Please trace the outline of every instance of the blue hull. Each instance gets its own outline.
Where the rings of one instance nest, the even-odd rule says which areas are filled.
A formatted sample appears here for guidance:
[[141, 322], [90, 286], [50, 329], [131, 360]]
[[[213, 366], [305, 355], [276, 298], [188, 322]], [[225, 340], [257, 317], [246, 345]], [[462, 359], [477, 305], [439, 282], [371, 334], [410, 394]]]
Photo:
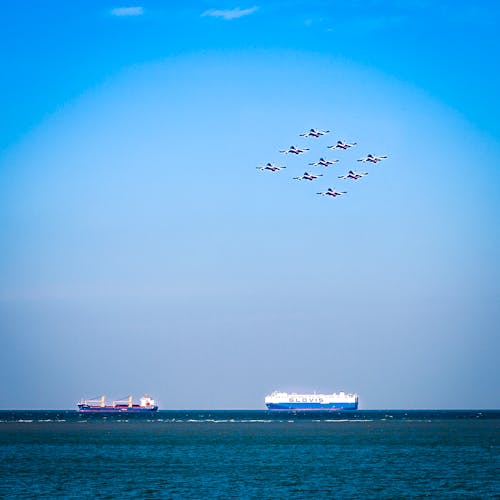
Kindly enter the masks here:
[[290, 411], [303, 410], [336, 411], [351, 410], [358, 410], [358, 402], [355, 403], [331, 403], [327, 404], [319, 403], [268, 403], [267, 406], [269, 410], [286, 410]]

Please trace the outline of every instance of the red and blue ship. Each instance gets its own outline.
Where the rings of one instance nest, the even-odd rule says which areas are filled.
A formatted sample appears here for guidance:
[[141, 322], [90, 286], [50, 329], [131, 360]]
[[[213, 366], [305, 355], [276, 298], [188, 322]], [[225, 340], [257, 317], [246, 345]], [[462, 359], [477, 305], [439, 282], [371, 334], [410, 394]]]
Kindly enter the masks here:
[[158, 406], [154, 400], [147, 394], [140, 398], [140, 403], [134, 403], [131, 395], [125, 399], [113, 401], [111, 404], [107, 404], [105, 396], [102, 396], [98, 399], [87, 399], [81, 400], [78, 404], [78, 411], [85, 413], [146, 413], [158, 411]]

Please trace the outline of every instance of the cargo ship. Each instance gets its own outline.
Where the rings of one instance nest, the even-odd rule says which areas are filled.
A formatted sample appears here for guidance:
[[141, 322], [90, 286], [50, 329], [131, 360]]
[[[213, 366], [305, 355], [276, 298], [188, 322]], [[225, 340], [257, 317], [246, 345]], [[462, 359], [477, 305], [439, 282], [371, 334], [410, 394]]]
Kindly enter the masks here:
[[329, 411], [358, 410], [358, 394], [341, 392], [329, 394], [315, 394], [289, 393], [276, 391], [265, 397], [265, 404], [269, 410], [279, 410], [296, 411], [309, 410]]
[[132, 396], [122, 400], [116, 400], [107, 405], [105, 395], [98, 399], [86, 399], [82, 400], [77, 404], [79, 412], [94, 413], [109, 412], [107, 413], [124, 412], [143, 413], [154, 412], [158, 410], [158, 406], [154, 400], [149, 395], [144, 395], [138, 404], [133, 402]]

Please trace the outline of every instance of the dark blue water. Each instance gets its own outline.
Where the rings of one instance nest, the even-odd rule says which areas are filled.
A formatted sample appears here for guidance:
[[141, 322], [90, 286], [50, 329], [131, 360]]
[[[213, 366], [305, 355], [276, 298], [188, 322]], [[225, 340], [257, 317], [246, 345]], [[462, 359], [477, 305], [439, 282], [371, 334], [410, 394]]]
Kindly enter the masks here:
[[107, 498], [136, 496], [142, 498], [404, 498], [412, 497], [449, 498], [500, 498], [499, 469], [500, 411], [362, 411], [351, 413], [302, 414], [298, 413], [271, 413], [263, 411], [162, 411], [153, 416], [127, 415], [91, 416], [69, 411], [39, 412], [20, 412], [0, 411], [0, 497], [23, 498], [28, 497]]

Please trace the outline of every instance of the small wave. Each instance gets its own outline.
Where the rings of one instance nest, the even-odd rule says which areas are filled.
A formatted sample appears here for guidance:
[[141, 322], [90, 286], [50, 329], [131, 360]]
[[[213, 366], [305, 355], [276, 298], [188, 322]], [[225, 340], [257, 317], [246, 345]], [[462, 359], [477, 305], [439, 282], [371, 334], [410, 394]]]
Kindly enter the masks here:
[[188, 420], [188, 422], [192, 422], [211, 423], [227, 423], [234, 422], [234, 420], [226, 419], [199, 419], [197, 420]]
[[177, 422], [200, 423], [236, 423], [234, 424], [243, 423], [270, 423], [275, 422], [275, 420], [265, 419], [198, 419], [178, 420], [174, 419], [169, 422]]
[[264, 419], [250, 419], [246, 420], [241, 420], [242, 422], [247, 423], [272, 423], [273, 421], [274, 420]]
[[416, 419], [412, 419], [404, 418], [400, 420], [404, 422], [433, 422], [432, 420]]
[[316, 422], [322, 423], [320, 422], [331, 423], [341, 423], [350, 421], [347, 419], [322, 419], [324, 420], [319, 419], [317, 420], [312, 420], [312, 422]]
[[318, 422], [335, 423], [356, 422], [373, 422], [373, 419], [319, 419], [315, 420], [312, 420], [312, 422]]
[[15, 422], [24, 423], [31, 423], [35, 420], [29, 419], [20, 419]]

